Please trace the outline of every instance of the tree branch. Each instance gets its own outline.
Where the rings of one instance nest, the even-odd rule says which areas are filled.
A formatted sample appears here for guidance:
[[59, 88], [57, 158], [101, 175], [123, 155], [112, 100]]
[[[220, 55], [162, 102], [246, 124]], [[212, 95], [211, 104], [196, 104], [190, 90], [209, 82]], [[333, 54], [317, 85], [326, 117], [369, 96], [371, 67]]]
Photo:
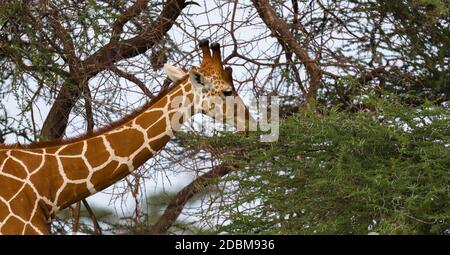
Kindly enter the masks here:
[[306, 96], [307, 106], [311, 108], [311, 105], [315, 99], [316, 95], [321, 83], [322, 71], [317, 61], [309, 57], [307, 50], [302, 48], [299, 44], [296, 39], [289, 30], [289, 29], [285, 22], [278, 17], [271, 6], [267, 0], [252, 0], [253, 3], [257, 10], [259, 15], [264, 22], [271, 31], [274, 37], [278, 38], [287, 44], [298, 57], [305, 67], [310, 77], [310, 85]]
[[128, 73], [121, 70], [115, 66], [108, 68], [117, 75], [130, 81], [136, 84], [143, 92], [146, 96], [150, 98], [150, 99], [154, 97], [153, 93], [149, 90], [143, 82], [133, 75]]
[[112, 25], [112, 36], [111, 40], [113, 41], [117, 41], [123, 31], [123, 26], [131, 19], [139, 15], [147, 5], [149, 1], [150, 0], [138, 0], [130, 7], [123, 12]]
[[66, 128], [70, 112], [82, 93], [83, 89], [81, 84], [83, 80], [87, 81], [99, 72], [112, 66], [115, 62], [141, 54], [164, 38], [164, 36], [171, 27], [178, 16], [186, 5], [185, 0], [172, 0], [167, 2], [157, 20], [151, 24], [140, 34], [133, 38], [118, 42], [110, 42], [84, 61], [80, 63], [79, 69], [77, 73], [70, 73], [74, 79], [68, 80], [63, 84], [59, 93], [54, 103], [51, 108], [42, 128], [41, 136], [48, 140], [58, 139], [62, 137]]
[[133, 57], [143, 53], [153, 46], [156, 43], [162, 40], [177, 18], [186, 4], [184, 0], [172, 0], [167, 3], [163, 9], [159, 17], [140, 34], [132, 38], [120, 42], [114, 41], [107, 44], [85, 60], [83, 64], [88, 75], [91, 77], [120, 60]]
[[78, 88], [77, 83], [72, 81], [69, 79], [62, 85], [58, 95], [49, 112], [44, 122], [41, 132], [41, 139], [46, 140], [50, 140], [61, 139], [65, 132], [67, 126], [68, 120], [69, 115], [72, 109], [79, 97], [82, 89]]
[[87, 199], [83, 199], [82, 202], [89, 214], [93, 222], [94, 228], [94, 234], [97, 235], [102, 235], [102, 231], [94, 212], [93, 211], [90, 206], [86, 200]]
[[204, 188], [210, 185], [215, 179], [220, 178], [226, 175], [232, 171], [232, 168], [230, 167], [219, 165], [214, 168], [203, 175], [198, 177], [180, 191], [177, 194], [170, 202], [164, 212], [159, 218], [157, 222], [149, 229], [149, 234], [165, 234], [168, 230], [173, 224], [181, 213], [184, 207], [189, 200], [196, 194]]
[[64, 52], [66, 53], [66, 57], [67, 57], [70, 68], [76, 68], [79, 64], [80, 60], [76, 57], [75, 47], [74, 47], [72, 38], [62, 24], [57, 20], [58, 16], [58, 12], [56, 10], [55, 13], [56, 17], [49, 16], [50, 23], [53, 28], [60, 39], [63, 45]]

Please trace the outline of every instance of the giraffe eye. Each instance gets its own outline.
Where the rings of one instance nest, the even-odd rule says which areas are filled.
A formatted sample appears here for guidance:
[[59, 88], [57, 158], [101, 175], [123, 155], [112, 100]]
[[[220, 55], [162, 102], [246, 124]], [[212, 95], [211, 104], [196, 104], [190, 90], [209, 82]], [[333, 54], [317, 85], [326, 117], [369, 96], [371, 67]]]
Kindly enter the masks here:
[[200, 74], [196, 73], [195, 76], [196, 81], [201, 84], [203, 85], [203, 83], [202, 83], [200, 78], [201, 78]]
[[232, 91], [223, 91], [223, 94], [227, 97], [232, 95]]

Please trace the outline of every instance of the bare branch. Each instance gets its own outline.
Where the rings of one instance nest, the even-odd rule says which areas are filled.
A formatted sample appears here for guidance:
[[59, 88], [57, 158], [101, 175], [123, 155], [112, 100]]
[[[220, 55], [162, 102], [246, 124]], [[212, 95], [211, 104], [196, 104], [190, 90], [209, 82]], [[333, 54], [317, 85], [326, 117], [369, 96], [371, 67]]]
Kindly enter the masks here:
[[[147, 29], [135, 37], [121, 42], [110, 42], [80, 64], [79, 73], [72, 75], [83, 75], [82, 80], [88, 80], [99, 72], [112, 66], [112, 64], [120, 60], [133, 57], [144, 52], [158, 42], [163, 39], [168, 30], [172, 27], [173, 23], [180, 14], [185, 4], [185, 0], [172, 0], [167, 3], [158, 18], [154, 23], [149, 25]], [[59, 93], [54, 103], [51, 108], [42, 128], [41, 135], [47, 139], [60, 139], [63, 135], [68, 121], [68, 117], [72, 109], [82, 92], [82, 85], [79, 80], [73, 79], [67, 81], [63, 84]]]
[[112, 25], [112, 38], [111, 40], [117, 41], [123, 31], [123, 27], [126, 23], [127, 22], [134, 17], [135, 17], [141, 13], [147, 5], [149, 1], [150, 0], [138, 0], [130, 7], [123, 12]]
[[160, 217], [156, 223], [149, 229], [149, 234], [166, 234], [168, 230], [173, 224], [181, 213], [185, 205], [193, 196], [206, 187], [210, 185], [213, 181], [226, 175], [232, 171], [232, 168], [227, 166], [219, 165], [209, 171], [203, 175], [198, 177], [180, 191], [175, 196], [168, 205], [164, 212]]
[[115, 66], [113, 66], [108, 69], [110, 70], [119, 76], [128, 80], [136, 84], [143, 92], [146, 96], [150, 98], [150, 99], [154, 97], [153, 93], [149, 90], [143, 82], [133, 75], [128, 73], [121, 70]]
[[97, 235], [102, 235], [102, 231], [94, 212], [92, 210], [90, 206], [84, 198], [82, 201], [82, 202], [89, 214], [90, 215], [94, 225], [94, 234]]
[[306, 98], [309, 108], [311, 105], [312, 101], [314, 101], [316, 96], [317, 91], [320, 86], [322, 74], [322, 71], [318, 63], [309, 56], [307, 50], [302, 48], [289, 30], [289, 29], [285, 22], [280, 19], [276, 14], [267, 0], [252, 0], [252, 1], [258, 12], [261, 18], [267, 26], [272, 32], [273, 36], [285, 42], [299, 58], [305, 66], [307, 70], [310, 77], [310, 85], [308, 91], [307, 98]]
[[174, 22], [180, 14], [185, 5], [185, 0], [172, 0], [167, 3], [156, 21], [151, 24], [140, 34], [132, 38], [120, 42], [114, 41], [110, 42], [85, 60], [83, 64], [88, 76], [92, 77], [99, 72], [109, 67], [114, 63], [120, 60], [130, 58], [142, 54], [158, 42], [162, 40], [167, 32], [172, 26]]

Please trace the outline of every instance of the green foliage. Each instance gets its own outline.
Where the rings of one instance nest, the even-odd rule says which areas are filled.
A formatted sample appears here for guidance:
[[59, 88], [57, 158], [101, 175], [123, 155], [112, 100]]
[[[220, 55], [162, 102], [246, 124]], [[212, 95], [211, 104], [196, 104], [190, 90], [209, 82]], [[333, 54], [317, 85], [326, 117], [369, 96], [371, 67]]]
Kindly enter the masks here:
[[[421, 94], [426, 94], [428, 98], [436, 98], [436, 96], [448, 97], [449, 89], [448, 83], [449, 77], [450, 35], [450, 5], [448, 0], [412, 0], [394, 1], [385, 0], [376, 2], [374, 11], [379, 12], [381, 16], [391, 17], [394, 19], [393, 26], [394, 26], [393, 33], [385, 39], [388, 45], [388, 49], [400, 53], [405, 64], [402, 71], [413, 70], [419, 79], [414, 82], [414, 86], [408, 89], [410, 94], [414, 90]], [[405, 41], [395, 46], [395, 41]], [[431, 89], [433, 93], [429, 93]]]
[[229, 186], [227, 195], [232, 202], [221, 207], [218, 212], [229, 222], [218, 228], [219, 232], [254, 234], [363, 234], [374, 231], [384, 234], [441, 234], [450, 232], [450, 116], [448, 108], [432, 106], [431, 102], [416, 108], [410, 108], [396, 102], [392, 96], [381, 100], [369, 99], [364, 102], [376, 108], [378, 114], [364, 112], [350, 113], [327, 110], [322, 118], [311, 112], [305, 112], [282, 121], [280, 128], [280, 139], [274, 143], [260, 143], [257, 136], [245, 138], [227, 136], [211, 138], [210, 145], [222, 148], [242, 148], [246, 153], [230, 154], [225, 159], [228, 163], [241, 166], [240, 170], [225, 179], [235, 185]]

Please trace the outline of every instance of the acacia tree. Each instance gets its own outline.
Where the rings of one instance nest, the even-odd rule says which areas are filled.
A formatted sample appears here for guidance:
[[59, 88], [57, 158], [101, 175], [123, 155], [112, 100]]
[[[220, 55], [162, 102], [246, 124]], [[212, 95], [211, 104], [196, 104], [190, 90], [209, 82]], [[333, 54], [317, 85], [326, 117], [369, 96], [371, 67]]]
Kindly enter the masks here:
[[[188, 67], [197, 64], [199, 53], [195, 46], [199, 39], [208, 38], [212, 41], [219, 41], [224, 47], [225, 64], [233, 67], [235, 86], [244, 98], [272, 95], [279, 96], [283, 116], [307, 109], [321, 115], [331, 108], [352, 112], [366, 111], [376, 114], [377, 108], [360, 99], [366, 96], [382, 96], [388, 93], [397, 93], [408, 106], [418, 106], [431, 99], [438, 107], [448, 102], [449, 47], [449, 6], [445, 1], [410, 0], [398, 1], [328, 1], [324, 0], [246, 1], [142, 1], [63, 1], [3, 1], [0, 13], [0, 69], [2, 108], [0, 138], [23, 142], [30, 142], [42, 139], [58, 139], [67, 134], [72, 135], [87, 132], [120, 117], [154, 95], [167, 84], [159, 68], [166, 62]], [[158, 157], [113, 189], [115, 194], [130, 194], [137, 201], [132, 223], [138, 225], [145, 221], [145, 207], [140, 204], [145, 191], [145, 179], [158, 178], [160, 171], [168, 168], [183, 172], [195, 173], [194, 181], [175, 195], [160, 218], [144, 225], [147, 233], [166, 233], [181, 213], [204, 217], [200, 227], [214, 229], [217, 221], [207, 217], [209, 210], [188, 210], [184, 208], [188, 201], [207, 186], [216, 191], [202, 197], [200, 209], [208, 209], [218, 199], [224, 199], [225, 182], [212, 181], [241, 167], [224, 163], [225, 150], [209, 146], [191, 146], [187, 138], [177, 137]], [[191, 123], [186, 128], [194, 131], [202, 137], [208, 133]], [[17, 105], [18, 112], [11, 111], [13, 100]], [[41, 105], [48, 106], [48, 112], [41, 112]], [[227, 148], [232, 152], [237, 153], [235, 148]]]
[[[401, 102], [411, 107], [418, 106], [431, 99], [437, 107], [446, 107], [448, 99], [448, 28], [448, 5], [438, 1], [273, 1], [255, 1], [251, 4], [234, 1], [231, 5], [231, 23], [227, 32], [231, 37], [232, 49], [227, 58], [228, 64], [246, 67], [246, 77], [253, 78], [234, 81], [241, 86], [250, 81], [254, 95], [281, 95], [282, 115], [289, 115], [305, 107], [321, 112], [319, 116], [336, 107], [343, 111], [357, 112], [366, 111], [372, 114], [370, 119], [383, 118], [380, 105], [368, 104], [360, 98], [376, 96], [383, 98], [386, 94], [393, 93], [402, 98]], [[230, 137], [204, 144], [197, 141], [204, 141], [195, 135], [194, 143], [185, 149], [195, 152], [208, 152], [212, 159], [220, 159], [221, 163], [183, 189], [169, 204], [163, 215], [151, 231], [163, 234], [180, 213], [186, 202], [199, 190], [213, 182], [219, 193], [213, 193], [200, 216], [207, 227], [217, 228], [221, 219], [237, 223], [221, 229], [236, 233], [254, 233], [258, 226], [264, 227], [264, 220], [270, 219], [268, 211], [263, 212], [263, 217], [258, 221], [258, 210], [250, 211], [246, 218], [240, 210], [244, 204], [259, 194], [263, 200], [263, 193], [244, 194], [254, 184], [256, 190], [270, 190], [270, 186], [256, 185], [254, 177], [265, 173], [259, 164], [266, 164], [268, 155], [277, 157], [266, 151], [267, 147], [244, 142], [233, 143], [225, 149]], [[431, 231], [425, 227], [420, 230], [408, 224], [397, 230], [387, 222], [384, 227], [385, 233], [393, 233]], [[433, 226], [434, 234], [446, 230], [447, 216], [427, 222], [428, 227]], [[237, 171], [226, 181], [214, 182], [216, 178], [239, 169], [256, 169], [242, 174]], [[237, 30], [254, 29], [261, 27], [261, 33], [251, 33], [251, 38], [245, 37]], [[263, 183], [271, 180], [277, 170], [269, 167]], [[300, 227], [285, 230], [291, 233], [308, 232]], [[274, 48], [265, 49], [265, 40], [274, 40]], [[444, 204], [439, 210], [420, 216], [425, 218], [446, 209]], [[281, 199], [284, 189], [272, 196], [275, 201]], [[300, 127], [289, 132], [307, 134]], [[304, 126], [314, 127], [316, 120], [310, 120]], [[234, 157], [228, 166], [224, 162], [224, 158]], [[248, 14], [239, 20], [239, 9]], [[257, 218], [247, 227], [245, 219]], [[363, 223], [357, 233], [371, 224]], [[287, 174], [285, 184], [290, 186], [288, 177], [294, 177]], [[248, 149], [250, 158], [241, 154]], [[259, 55], [254, 53], [257, 48], [264, 53]], [[442, 132], [441, 127], [439, 121], [436, 132]], [[351, 190], [356, 187], [341, 182]], [[312, 202], [301, 200], [308, 206], [312, 206]], [[435, 147], [430, 147], [430, 154], [436, 152]], [[328, 178], [319, 174], [318, 181]], [[270, 233], [278, 233], [283, 230], [269, 230]], [[439, 166], [429, 171], [441, 171]], [[337, 227], [334, 232], [346, 232]], [[303, 154], [301, 149], [291, 153]], [[231, 182], [239, 188], [227, 186]], [[298, 164], [309, 164], [299, 159]], [[439, 118], [447, 119], [445, 112]], [[314, 128], [308, 133], [320, 132]], [[353, 118], [342, 114], [340, 118]], [[287, 148], [281, 145], [280, 152]], [[275, 186], [284, 184], [276, 181]], [[287, 157], [283, 164], [289, 164]], [[414, 185], [406, 181], [404, 185]], [[334, 139], [320, 136], [324, 139]], [[222, 212], [228, 209], [228, 214]], [[375, 160], [389, 160], [380, 158]]]

